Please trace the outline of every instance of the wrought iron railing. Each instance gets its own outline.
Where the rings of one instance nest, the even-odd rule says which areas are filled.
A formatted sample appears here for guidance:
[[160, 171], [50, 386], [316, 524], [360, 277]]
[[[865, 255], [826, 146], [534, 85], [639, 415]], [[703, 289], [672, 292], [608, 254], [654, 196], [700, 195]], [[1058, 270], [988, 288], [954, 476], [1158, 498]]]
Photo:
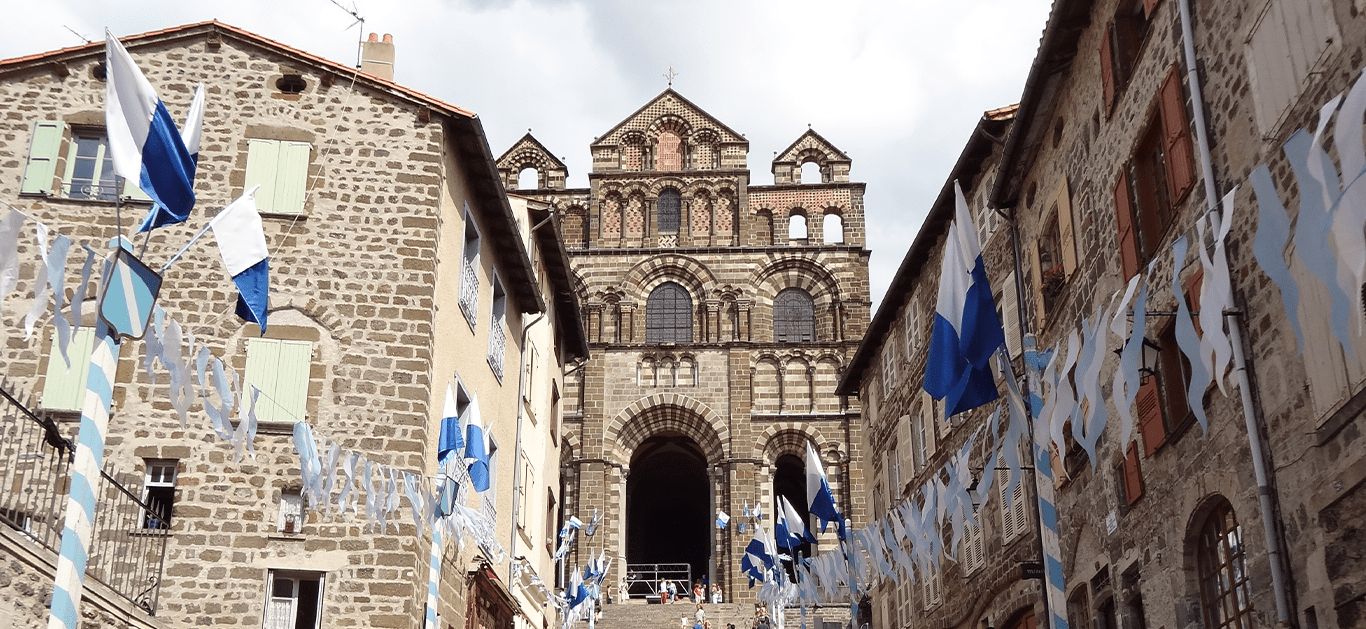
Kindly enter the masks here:
[[496, 376], [501, 380], [504, 374], [504, 360], [507, 342], [502, 319], [494, 319], [491, 323], [489, 334], [488, 351], [488, 361]]
[[465, 260], [462, 264], [458, 302], [463, 313], [472, 325], [477, 321], [478, 309], [479, 279], [474, 266], [471, 260]]
[[[63, 435], [51, 417], [37, 415], [16, 397], [7, 382], [0, 382], [0, 485], [0, 522], [18, 531], [26, 538], [54, 553], [59, 553], [75, 444]], [[102, 469], [86, 573], [150, 614], [156, 613], [169, 524], [162, 515], [166, 511], [158, 505], [148, 506], [107, 470]], [[128, 483], [136, 487], [136, 479]]]
[[120, 194], [118, 187], [112, 182], [106, 182], [94, 183], [87, 180], [78, 180], [70, 182], [62, 182], [60, 197], [72, 199], [87, 199], [115, 202]]

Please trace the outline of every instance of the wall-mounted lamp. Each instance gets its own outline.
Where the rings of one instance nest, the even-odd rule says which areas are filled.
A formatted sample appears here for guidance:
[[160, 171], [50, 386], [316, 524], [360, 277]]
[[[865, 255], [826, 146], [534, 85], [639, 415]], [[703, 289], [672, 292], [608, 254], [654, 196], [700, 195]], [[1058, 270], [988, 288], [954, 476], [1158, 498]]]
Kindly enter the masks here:
[[[1155, 375], [1159, 364], [1161, 348], [1155, 341], [1144, 336], [1142, 342], [1142, 352], [1140, 358], [1139, 372], [1141, 377], [1145, 379]], [[1122, 354], [1124, 348], [1121, 347], [1113, 351], [1117, 356]]]
[[980, 477], [974, 477], [972, 483], [967, 489], [972, 505], [974, 512], [978, 511], [983, 503], [982, 498], [978, 489], [980, 481]]

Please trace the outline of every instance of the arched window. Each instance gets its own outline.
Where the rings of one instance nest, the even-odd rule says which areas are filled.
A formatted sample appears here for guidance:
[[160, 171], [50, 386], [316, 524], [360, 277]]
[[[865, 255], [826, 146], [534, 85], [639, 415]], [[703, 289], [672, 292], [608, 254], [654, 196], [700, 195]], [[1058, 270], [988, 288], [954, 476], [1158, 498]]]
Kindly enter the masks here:
[[680, 228], [681, 214], [681, 196], [678, 190], [671, 188], [666, 188], [659, 193], [657, 212], [658, 230], [659, 234], [677, 234]]
[[808, 239], [808, 231], [807, 218], [804, 214], [793, 212], [789, 218], [789, 222], [788, 239], [792, 241], [804, 241]]
[[840, 244], [844, 242], [844, 227], [842, 217], [838, 214], [832, 212], [824, 215], [823, 222], [823, 242], [827, 244]]
[[518, 189], [527, 190], [540, 188], [539, 181], [539, 173], [534, 167], [528, 167], [521, 170], [518, 177]]
[[688, 292], [680, 285], [674, 282], [667, 282], [657, 287], [650, 295], [647, 302], [646, 343], [692, 342], [692, 303]]
[[1206, 629], [1242, 629], [1251, 625], [1250, 612], [1250, 589], [1245, 563], [1245, 550], [1241, 537], [1241, 528], [1230, 504], [1222, 498], [1206, 517], [1198, 532], [1197, 547], [1197, 564], [1200, 596]]
[[805, 291], [799, 288], [787, 288], [780, 292], [774, 300], [773, 324], [775, 342], [807, 342], [815, 340], [814, 329], [814, 303], [812, 297]]
[[813, 161], [809, 161], [801, 165], [800, 177], [801, 177], [800, 183], [804, 184], [823, 183], [823, 178], [819, 164]]

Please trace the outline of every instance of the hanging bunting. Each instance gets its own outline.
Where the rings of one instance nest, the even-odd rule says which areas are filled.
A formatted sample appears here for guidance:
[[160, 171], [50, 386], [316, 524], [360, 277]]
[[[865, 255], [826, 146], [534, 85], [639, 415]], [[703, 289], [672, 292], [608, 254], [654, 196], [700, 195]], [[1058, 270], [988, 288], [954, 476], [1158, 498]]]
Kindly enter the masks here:
[[1132, 436], [1134, 423], [1132, 410], [1140, 384], [1139, 362], [1141, 357], [1146, 321], [1146, 306], [1147, 286], [1143, 285], [1132, 313], [1134, 320], [1131, 334], [1126, 329], [1128, 305], [1142, 279], [1137, 273], [1130, 281], [1112, 320], [1111, 331], [1124, 341], [1113, 380], [1112, 393], [1116, 409], [1120, 419], [1120, 451], [1126, 448]]
[[1193, 324], [1180, 282], [1180, 273], [1184, 263], [1187, 246], [1186, 238], [1182, 235], [1173, 244], [1174, 257], [1171, 287], [1177, 304], [1175, 336], [1181, 352], [1186, 356], [1191, 371], [1187, 385], [1187, 402], [1204, 432], [1208, 434], [1208, 422], [1203, 404], [1203, 396], [1211, 380], [1207, 366], [1200, 351], [1200, 342]]
[[1284, 258], [1285, 246], [1292, 232], [1289, 216], [1280, 200], [1268, 168], [1261, 164], [1248, 175], [1259, 207], [1258, 226], [1254, 240], [1253, 249], [1254, 257], [1261, 269], [1276, 286], [1280, 292], [1285, 315], [1295, 334], [1296, 339], [1297, 355], [1304, 351], [1304, 336], [1299, 317], [1299, 288]]
[[34, 301], [24, 317], [25, 339], [31, 338], [37, 319], [46, 311], [50, 298], [51, 287], [48, 281], [49, 261], [48, 227], [40, 221], [34, 220], [34, 229], [41, 261], [37, 268], [36, 276], [33, 285], [33, 291]]
[[1086, 349], [1085, 364], [1077, 367], [1085, 408], [1084, 414], [1078, 409], [1077, 420], [1073, 424], [1072, 434], [1079, 445], [1087, 454], [1094, 472], [1097, 463], [1096, 448], [1108, 419], [1105, 400], [1101, 393], [1099, 382], [1101, 371], [1108, 353], [1107, 336], [1102, 323], [1109, 318], [1109, 310], [1102, 311], [1099, 305], [1092, 320], [1083, 321], [1084, 337], [1083, 345]]
[[18, 241], [21, 230], [27, 216], [18, 210], [12, 209], [0, 220], [0, 313], [2, 313], [5, 300], [17, 285], [19, 268]]

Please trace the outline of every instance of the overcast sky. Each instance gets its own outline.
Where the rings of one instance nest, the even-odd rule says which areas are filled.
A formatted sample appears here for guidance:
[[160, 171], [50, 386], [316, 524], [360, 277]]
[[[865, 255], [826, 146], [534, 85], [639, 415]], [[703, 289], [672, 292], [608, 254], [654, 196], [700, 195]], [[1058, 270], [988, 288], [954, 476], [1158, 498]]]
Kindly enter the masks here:
[[[752, 184], [771, 184], [770, 160], [810, 126], [852, 157], [851, 180], [867, 182], [866, 206], [873, 300], [877, 303], [982, 112], [1017, 102], [1047, 18], [1049, 0], [426, 0], [338, 0], [366, 18], [365, 30], [395, 36], [397, 81], [480, 114], [496, 157], [528, 130], [569, 165], [571, 187], [586, 187], [590, 142], [666, 88], [665, 70], [676, 70], [675, 89], [749, 140]], [[0, 59], [83, 43], [67, 28], [96, 41], [106, 27], [123, 36], [214, 18], [334, 60], [355, 63], [359, 26], [329, 0], [241, 0], [215, 4], [162, 0], [47, 0], [10, 3], [0, 24]]]

